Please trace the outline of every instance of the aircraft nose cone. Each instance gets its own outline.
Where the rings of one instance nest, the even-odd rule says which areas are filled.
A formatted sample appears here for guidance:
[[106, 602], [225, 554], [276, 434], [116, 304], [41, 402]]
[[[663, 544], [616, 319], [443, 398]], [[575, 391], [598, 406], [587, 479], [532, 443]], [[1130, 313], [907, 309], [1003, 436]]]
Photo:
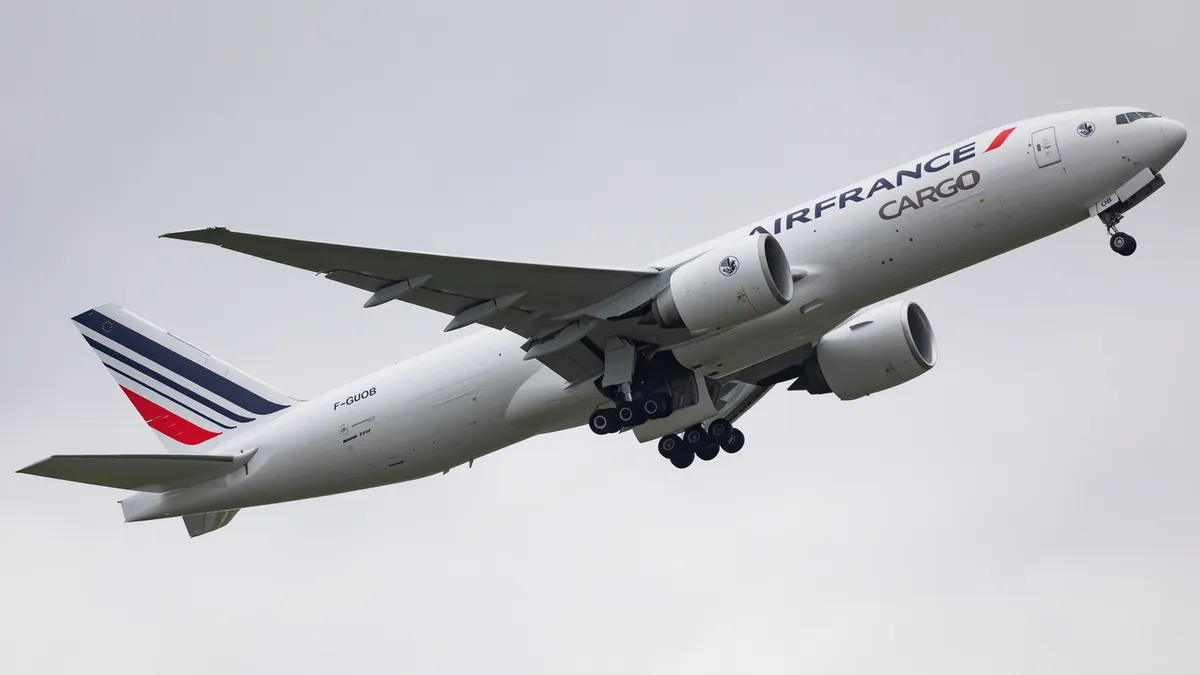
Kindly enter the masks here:
[[1163, 162], [1164, 164], [1172, 158], [1179, 151], [1186, 141], [1187, 135], [1187, 131], [1185, 126], [1179, 122], [1172, 119], [1164, 118], [1160, 118], [1160, 122], [1164, 149], [1166, 156]]

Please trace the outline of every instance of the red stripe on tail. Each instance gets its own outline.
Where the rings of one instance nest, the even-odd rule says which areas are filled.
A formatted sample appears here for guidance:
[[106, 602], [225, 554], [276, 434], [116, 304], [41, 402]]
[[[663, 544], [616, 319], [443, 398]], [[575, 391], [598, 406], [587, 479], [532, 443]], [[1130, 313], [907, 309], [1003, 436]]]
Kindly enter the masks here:
[[1014, 131], [1016, 127], [1012, 127], [1004, 130], [998, 134], [989, 146], [984, 152], [988, 152], [998, 148], [1006, 141], [1010, 134]]
[[218, 436], [220, 432], [212, 432], [198, 426], [179, 416], [174, 414], [151, 401], [122, 386], [122, 390], [130, 400], [139, 413], [151, 428], [183, 444], [191, 446], [199, 444]]

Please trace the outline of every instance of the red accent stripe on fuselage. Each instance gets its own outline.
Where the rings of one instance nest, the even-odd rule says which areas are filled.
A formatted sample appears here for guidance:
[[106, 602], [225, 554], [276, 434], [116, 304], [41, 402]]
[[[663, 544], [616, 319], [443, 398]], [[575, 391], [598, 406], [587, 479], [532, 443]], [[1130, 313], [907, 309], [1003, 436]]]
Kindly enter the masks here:
[[998, 134], [985, 151], [988, 152], [998, 148], [1006, 141], [1010, 134], [1014, 131], [1016, 127], [1012, 127], [1004, 130]]
[[151, 428], [183, 444], [191, 446], [199, 444], [218, 436], [220, 432], [213, 432], [202, 428], [179, 416], [172, 413], [153, 402], [122, 386], [123, 391], [143, 418]]

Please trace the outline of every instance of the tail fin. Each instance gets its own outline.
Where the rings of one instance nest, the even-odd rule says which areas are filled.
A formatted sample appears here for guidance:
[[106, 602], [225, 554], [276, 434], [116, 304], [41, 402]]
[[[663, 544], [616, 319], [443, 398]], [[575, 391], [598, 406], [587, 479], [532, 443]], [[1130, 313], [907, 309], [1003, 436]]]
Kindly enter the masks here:
[[198, 450], [210, 450], [247, 429], [281, 414], [297, 401], [115, 304], [106, 304], [72, 318], [76, 326], [134, 406], [168, 451], [194, 453]]

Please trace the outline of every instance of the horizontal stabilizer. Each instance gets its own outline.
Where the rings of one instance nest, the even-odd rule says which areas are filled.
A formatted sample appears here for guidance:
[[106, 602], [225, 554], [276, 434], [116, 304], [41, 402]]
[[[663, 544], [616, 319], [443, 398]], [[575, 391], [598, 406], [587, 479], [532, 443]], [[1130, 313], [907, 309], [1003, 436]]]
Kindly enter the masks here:
[[230, 472], [244, 465], [255, 452], [251, 451], [238, 455], [183, 455], [179, 454], [103, 455], [55, 455], [22, 469], [20, 473], [102, 486], [145, 492], [159, 493], [204, 482]]

